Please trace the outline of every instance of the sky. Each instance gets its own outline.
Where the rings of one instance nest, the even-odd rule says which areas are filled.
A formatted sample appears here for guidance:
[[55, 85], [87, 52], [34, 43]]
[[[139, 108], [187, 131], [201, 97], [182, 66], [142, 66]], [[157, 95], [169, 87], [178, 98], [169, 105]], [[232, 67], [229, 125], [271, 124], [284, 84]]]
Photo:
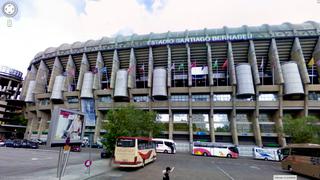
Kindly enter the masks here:
[[[17, 15], [10, 19], [0, 12], [0, 65], [10, 67], [20, 71], [26, 74], [28, 65], [37, 53], [44, 50], [49, 47], [57, 47], [64, 43], [72, 43], [78, 41], [84, 42], [91, 39], [98, 40], [105, 36], [110, 37], [114, 37], [118, 35], [124, 35], [158, 33], [202, 29], [206, 28], [239, 27], [243, 25], [254, 26], [265, 24], [275, 25], [287, 22], [294, 23], [302, 23], [306, 21], [313, 21], [320, 22], [320, 0], [10, 0], [15, 2], [18, 7], [18, 11]], [[2, 10], [2, 5], [9, 0], [0, 0], [1, 12]], [[7, 26], [8, 20], [12, 21], [12, 27]]]

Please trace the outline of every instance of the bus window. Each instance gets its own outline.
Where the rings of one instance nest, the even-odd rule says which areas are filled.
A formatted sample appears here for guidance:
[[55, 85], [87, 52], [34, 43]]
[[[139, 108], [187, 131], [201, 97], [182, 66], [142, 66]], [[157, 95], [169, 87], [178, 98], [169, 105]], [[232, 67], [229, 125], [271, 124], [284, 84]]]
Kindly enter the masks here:
[[290, 149], [286, 148], [281, 150], [281, 156], [283, 157], [279, 158], [282, 160], [288, 157], [290, 153]]
[[146, 149], [150, 146], [148, 146], [148, 141], [144, 140], [140, 140], [139, 138], [138, 143], [138, 149], [141, 150]]
[[118, 147], [135, 147], [135, 140], [133, 139], [118, 139], [117, 144]]
[[231, 152], [238, 153], [239, 153], [238, 148], [236, 147], [230, 147], [228, 148]]

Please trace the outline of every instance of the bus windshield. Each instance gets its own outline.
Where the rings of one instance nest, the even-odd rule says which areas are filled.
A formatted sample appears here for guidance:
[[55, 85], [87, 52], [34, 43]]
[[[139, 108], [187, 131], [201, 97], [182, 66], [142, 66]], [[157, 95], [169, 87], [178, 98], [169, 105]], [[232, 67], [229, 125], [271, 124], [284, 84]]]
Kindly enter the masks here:
[[117, 147], [135, 147], [135, 140], [133, 139], [118, 139], [117, 143]]

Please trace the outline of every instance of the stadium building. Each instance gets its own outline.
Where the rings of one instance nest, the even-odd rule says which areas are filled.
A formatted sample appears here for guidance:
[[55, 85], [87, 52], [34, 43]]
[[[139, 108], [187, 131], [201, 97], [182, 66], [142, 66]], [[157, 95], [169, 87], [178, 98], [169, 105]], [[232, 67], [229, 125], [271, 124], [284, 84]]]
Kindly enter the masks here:
[[24, 101], [20, 100], [20, 94], [22, 86], [22, 72], [5, 66], [0, 66], [0, 139], [15, 138], [23, 138], [26, 127], [26, 123], [22, 113], [24, 105]]
[[54, 108], [59, 107], [82, 111], [86, 114], [86, 134], [93, 133], [96, 141], [102, 132], [101, 123], [106, 120], [106, 114], [110, 109], [130, 103], [141, 109], [158, 111], [160, 121], [165, 124], [166, 129], [163, 136], [171, 139], [188, 142], [203, 140], [218, 142], [228, 142], [241, 145], [263, 145], [271, 143], [285, 145], [287, 139], [277, 130], [283, 127], [282, 119], [287, 114], [293, 117], [311, 115], [320, 117], [320, 88], [319, 81], [320, 61], [320, 27], [318, 23], [309, 21], [301, 24], [264, 25], [255, 27], [244, 26], [237, 28], [204, 29], [191, 31], [187, 30], [182, 32], [168, 32], [160, 34], [151, 33], [146, 35], [118, 36], [114, 38], [104, 37], [100, 40], [91, 40], [47, 48], [45, 51], [38, 53], [30, 63], [23, 87], [21, 98], [27, 103], [26, 110], [26, 115], [28, 119], [26, 138], [45, 138]]

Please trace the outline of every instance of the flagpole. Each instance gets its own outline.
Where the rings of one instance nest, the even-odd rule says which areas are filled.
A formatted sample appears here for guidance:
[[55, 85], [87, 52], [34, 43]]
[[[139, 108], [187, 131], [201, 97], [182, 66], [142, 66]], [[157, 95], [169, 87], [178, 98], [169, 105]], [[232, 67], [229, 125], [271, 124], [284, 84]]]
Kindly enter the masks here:
[[313, 80], [314, 72], [314, 64], [312, 64], [312, 79], [311, 77], [312, 81], [312, 85], [313, 84]]
[[218, 59], [216, 59], [217, 64], [215, 68], [216, 68], [216, 74], [217, 86], [219, 86], [218, 83]]
[[173, 87], [175, 87], [175, 65], [174, 63], [173, 74], [173, 80], [174, 82]]

